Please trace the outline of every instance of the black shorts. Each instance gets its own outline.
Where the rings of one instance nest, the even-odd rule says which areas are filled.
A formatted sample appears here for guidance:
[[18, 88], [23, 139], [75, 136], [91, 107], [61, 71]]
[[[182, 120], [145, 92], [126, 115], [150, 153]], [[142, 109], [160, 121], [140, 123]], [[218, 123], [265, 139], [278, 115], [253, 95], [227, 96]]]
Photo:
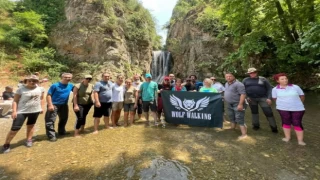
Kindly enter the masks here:
[[35, 113], [21, 114], [17, 114], [17, 118], [13, 120], [12, 126], [11, 129], [12, 131], [16, 131], [20, 130], [24, 123], [27, 118], [27, 123], [25, 124], [30, 125], [34, 125], [36, 122], [39, 115], [39, 112]]
[[103, 116], [108, 117], [110, 116], [110, 112], [112, 105], [111, 101], [110, 103], [100, 103], [101, 105], [100, 109], [99, 107], [98, 109], [95, 105], [94, 108], [94, 112], [93, 117], [96, 118], [101, 118]]
[[149, 108], [150, 108], [152, 112], [156, 112], [157, 110], [157, 106], [155, 101], [142, 101], [143, 111], [145, 112], [149, 112]]

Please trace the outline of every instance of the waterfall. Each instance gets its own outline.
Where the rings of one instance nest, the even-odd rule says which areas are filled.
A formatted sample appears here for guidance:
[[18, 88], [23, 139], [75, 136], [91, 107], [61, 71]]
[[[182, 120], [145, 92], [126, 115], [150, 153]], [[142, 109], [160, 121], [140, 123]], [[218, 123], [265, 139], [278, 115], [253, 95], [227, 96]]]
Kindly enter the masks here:
[[172, 61], [171, 53], [167, 51], [153, 51], [153, 54], [151, 66], [151, 73], [154, 81], [158, 83], [161, 83], [165, 75], [167, 77], [172, 67], [173, 62]]

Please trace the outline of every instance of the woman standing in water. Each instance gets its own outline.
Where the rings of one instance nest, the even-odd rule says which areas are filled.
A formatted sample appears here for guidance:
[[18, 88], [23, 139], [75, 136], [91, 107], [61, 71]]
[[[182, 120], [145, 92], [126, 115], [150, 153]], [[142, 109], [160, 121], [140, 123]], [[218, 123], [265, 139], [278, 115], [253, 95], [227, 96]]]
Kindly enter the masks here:
[[73, 101], [74, 111], [77, 117], [76, 122], [74, 136], [76, 137], [80, 137], [80, 132], [84, 132], [84, 127], [86, 123], [86, 119], [87, 115], [91, 108], [93, 104], [92, 98], [93, 90], [93, 84], [90, 83], [92, 79], [92, 75], [85, 75], [84, 80], [80, 83], [75, 85], [73, 89]]
[[42, 104], [43, 96], [44, 92], [43, 88], [37, 86], [39, 79], [37, 76], [33, 75], [26, 78], [26, 84], [20, 87], [15, 94], [13, 103], [12, 108], [12, 117], [13, 121], [11, 129], [7, 135], [5, 142], [3, 146], [3, 153], [7, 153], [10, 152], [10, 143], [20, 129], [23, 125], [27, 118], [27, 137], [26, 146], [29, 147], [33, 146], [32, 138], [34, 131], [34, 126], [40, 113], [43, 113]]
[[[134, 86], [132, 85], [132, 81], [131, 79], [127, 79], [125, 82], [124, 102], [124, 126], [127, 127], [128, 125], [132, 125], [134, 122], [135, 110], [137, 107], [137, 105], [139, 97], [138, 92]], [[130, 112], [130, 116], [129, 118], [129, 114]], [[129, 121], [128, 123], [128, 119], [130, 119]]]
[[299, 86], [293, 84], [289, 84], [288, 81], [287, 75], [283, 73], [279, 73], [274, 76], [274, 80], [279, 84], [272, 89], [272, 97], [276, 102], [276, 107], [281, 117], [282, 121], [282, 125], [285, 137], [281, 140], [288, 143], [291, 138], [291, 127], [292, 125], [295, 131], [299, 145], [307, 145], [303, 140], [304, 132], [303, 133], [302, 119], [305, 112], [304, 103], [305, 97], [303, 92]]

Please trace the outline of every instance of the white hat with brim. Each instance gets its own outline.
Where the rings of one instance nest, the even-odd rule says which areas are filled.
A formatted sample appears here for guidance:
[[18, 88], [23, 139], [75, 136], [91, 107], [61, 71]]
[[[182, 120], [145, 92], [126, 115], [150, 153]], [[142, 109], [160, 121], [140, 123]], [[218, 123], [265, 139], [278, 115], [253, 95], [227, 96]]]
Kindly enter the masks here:
[[259, 71], [255, 68], [249, 68], [247, 74], [253, 73]]

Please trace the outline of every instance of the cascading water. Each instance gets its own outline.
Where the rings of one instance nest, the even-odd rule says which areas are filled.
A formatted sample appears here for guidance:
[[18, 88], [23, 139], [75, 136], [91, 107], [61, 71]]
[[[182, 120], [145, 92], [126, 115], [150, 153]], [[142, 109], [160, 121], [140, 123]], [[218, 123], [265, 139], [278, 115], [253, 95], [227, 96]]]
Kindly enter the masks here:
[[153, 51], [153, 57], [151, 65], [151, 72], [154, 81], [159, 83], [162, 82], [163, 78], [168, 75], [172, 67], [173, 62], [172, 61], [172, 57], [170, 52], [166, 51]]

